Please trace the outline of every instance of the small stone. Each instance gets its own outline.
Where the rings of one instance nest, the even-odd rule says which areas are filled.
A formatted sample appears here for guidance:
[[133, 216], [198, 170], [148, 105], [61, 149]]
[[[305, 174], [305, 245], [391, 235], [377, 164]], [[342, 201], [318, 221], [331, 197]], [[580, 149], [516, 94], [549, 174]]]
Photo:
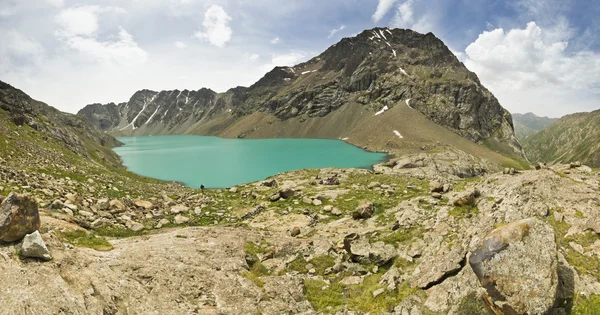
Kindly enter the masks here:
[[97, 206], [99, 210], [108, 210], [110, 206], [110, 203], [108, 199], [104, 198], [103, 199], [99, 199], [97, 202]]
[[171, 222], [167, 219], [161, 219], [156, 226], [157, 229], [159, 229], [163, 227], [165, 225], [170, 223]]
[[238, 191], [238, 189], [235, 185], [233, 188], [232, 186], [229, 190], [229, 192], [233, 193], [237, 193]]
[[313, 205], [318, 206], [322, 205], [322, 201], [318, 199], [314, 199], [312, 202]]
[[381, 289], [378, 289], [374, 291], [373, 291], [372, 295], [374, 296], [372, 297], [376, 297], [384, 293], [385, 291], [385, 289], [383, 288], [379, 288]]
[[94, 214], [90, 212], [82, 210], [81, 210], [77, 213], [80, 213], [78, 214], [87, 218], [91, 218], [94, 217]]
[[293, 189], [289, 188], [284, 188], [279, 191], [279, 194], [281, 198], [286, 199], [290, 198], [294, 196], [295, 192]]
[[300, 228], [298, 226], [294, 226], [296, 227], [293, 227], [290, 233], [291, 236], [294, 237], [298, 236], [301, 232]]
[[173, 214], [177, 214], [186, 212], [190, 209], [187, 206], [183, 205], [177, 205], [172, 207], [171, 206], [170, 212]]
[[74, 213], [71, 209], [67, 208], [63, 208], [62, 211], [69, 216], [74, 216]]
[[280, 198], [280, 194], [275, 194], [271, 196], [270, 196], [269, 200], [273, 202], [274, 202], [278, 201], [281, 197]]
[[184, 224], [189, 222], [190, 220], [189, 218], [181, 215], [176, 215], [174, 219], [175, 224]]
[[443, 187], [445, 186], [441, 183], [437, 181], [432, 181], [429, 186], [430, 186], [430, 192], [434, 193], [438, 193], [443, 192]]
[[381, 187], [381, 184], [378, 182], [372, 182], [370, 183], [369, 183], [367, 187], [368, 189], [372, 189], [376, 188]]
[[327, 205], [323, 207], [323, 210], [327, 212], [331, 212], [333, 210], [333, 206], [331, 205]]
[[307, 197], [303, 197], [302, 202], [305, 204], [312, 204], [313, 200], [312, 199]]
[[352, 214], [352, 217], [357, 220], [360, 219], [366, 219], [371, 217], [374, 212], [375, 208], [373, 203], [369, 201], [365, 200], [362, 200], [359, 205], [356, 209]]
[[115, 200], [111, 200], [109, 204], [109, 209], [114, 213], [120, 213], [126, 211], [127, 208], [126, 207], [124, 204], [124, 203], [117, 199], [113, 199]]
[[47, 261], [51, 260], [52, 258], [38, 230], [34, 232], [26, 235], [23, 239], [21, 246], [21, 254], [23, 257], [38, 258]]
[[332, 212], [331, 210], [332, 215], [339, 216], [341, 216], [343, 214], [341, 210], [337, 208], [333, 208]]
[[436, 199], [442, 199], [442, 194], [438, 192], [435, 192], [431, 194], [432, 197]]
[[152, 202], [143, 200], [136, 200], [134, 203], [134, 205], [140, 208], [143, 208], [147, 210], [151, 209], [153, 206]]
[[140, 231], [144, 229], [144, 225], [140, 223], [133, 221], [127, 221], [125, 225], [129, 229], [136, 232]]

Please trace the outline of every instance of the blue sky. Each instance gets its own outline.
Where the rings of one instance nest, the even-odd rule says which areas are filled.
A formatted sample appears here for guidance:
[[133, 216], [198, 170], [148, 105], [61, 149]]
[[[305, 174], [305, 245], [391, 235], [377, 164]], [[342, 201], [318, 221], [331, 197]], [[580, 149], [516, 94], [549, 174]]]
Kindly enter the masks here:
[[376, 26], [410, 28], [422, 33], [432, 32], [444, 41], [457, 56], [498, 98], [503, 106], [513, 112], [533, 112], [539, 115], [558, 116], [579, 111], [590, 111], [600, 107], [600, 0], [488, 0], [308, 0], [296, 1], [264, 0], [0, 0], [0, 79], [9, 82], [34, 97], [67, 112], [75, 112], [88, 103], [124, 102], [138, 89], [196, 89], [207, 87], [220, 92], [239, 85], [250, 85], [275, 66], [295, 64], [310, 59], [341, 39]]

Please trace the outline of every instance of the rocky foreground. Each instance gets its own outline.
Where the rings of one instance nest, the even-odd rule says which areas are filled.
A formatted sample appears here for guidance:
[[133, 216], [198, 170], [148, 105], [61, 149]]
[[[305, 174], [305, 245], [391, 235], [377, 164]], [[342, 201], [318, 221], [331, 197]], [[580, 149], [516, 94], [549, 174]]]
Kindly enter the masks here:
[[[343, 314], [596, 314], [600, 309], [600, 173], [583, 165], [538, 166], [539, 170], [488, 173], [485, 167], [456, 153], [402, 157], [374, 167], [374, 171], [351, 169], [304, 170], [280, 174], [265, 181], [218, 190], [198, 191], [178, 185], [101, 173], [58, 163], [54, 168], [17, 167], [18, 158], [0, 159], [0, 236], [1, 302], [6, 313], [123, 314], [315, 314], [320, 313]], [[33, 155], [26, 160], [35, 165], [37, 159]]]

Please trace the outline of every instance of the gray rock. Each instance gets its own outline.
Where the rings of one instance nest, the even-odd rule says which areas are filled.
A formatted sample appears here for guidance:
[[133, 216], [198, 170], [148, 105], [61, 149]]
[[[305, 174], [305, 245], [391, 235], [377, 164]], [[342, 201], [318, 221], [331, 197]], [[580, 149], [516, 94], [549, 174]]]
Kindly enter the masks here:
[[0, 205], [0, 242], [12, 242], [20, 240], [26, 235], [39, 229], [40, 225], [40, 219], [37, 204], [33, 198], [27, 195], [18, 195], [11, 192], [2, 202]]
[[190, 221], [191, 220], [187, 217], [180, 215], [176, 215], [174, 219], [175, 224], [184, 224]]
[[367, 187], [368, 189], [372, 189], [380, 187], [382, 185], [378, 182], [373, 182], [369, 183]]
[[20, 253], [23, 257], [36, 258], [48, 261], [52, 259], [48, 249], [45, 244], [38, 230], [34, 232], [26, 235], [23, 239], [21, 246], [21, 253]]
[[270, 202], [271, 201], [274, 202], [280, 200], [278, 199], [282, 199], [281, 198], [280, 194], [275, 194], [269, 197]]
[[103, 199], [99, 199], [97, 202], [97, 206], [99, 210], [108, 210], [110, 206], [110, 203], [108, 199], [104, 198]]
[[314, 199], [312, 202], [313, 205], [318, 206], [322, 205], [322, 201], [318, 199]]
[[293, 189], [289, 188], [284, 188], [279, 191], [279, 194], [281, 198], [286, 199], [290, 198], [294, 196], [295, 192]]
[[190, 209], [187, 206], [183, 205], [178, 205], [171, 207], [170, 212], [173, 214], [178, 214], [183, 213], [188, 211]]
[[366, 200], [362, 200], [359, 205], [352, 214], [353, 219], [365, 219], [370, 218], [373, 214], [375, 210], [374, 204], [371, 202]]
[[478, 189], [474, 188], [460, 193], [456, 196], [455, 196], [451, 202], [454, 206], [461, 206], [474, 205], [475, 203], [476, 198], [480, 196], [480, 193]]
[[439, 193], [443, 192], [444, 188], [444, 184], [441, 183], [437, 181], [432, 181], [430, 184], [430, 192], [435, 193]]
[[552, 307], [555, 301], [558, 283], [558, 273], [557, 252], [553, 228], [536, 218], [530, 218], [511, 223], [494, 230], [483, 239], [483, 245], [473, 252], [469, 259], [469, 264], [486, 291], [486, 300], [495, 311], [505, 314], [544, 314]]
[[113, 199], [115, 200], [111, 200], [109, 204], [109, 207], [112, 213], [121, 213], [127, 210], [126, 205], [125, 207], [124, 203], [117, 199]]

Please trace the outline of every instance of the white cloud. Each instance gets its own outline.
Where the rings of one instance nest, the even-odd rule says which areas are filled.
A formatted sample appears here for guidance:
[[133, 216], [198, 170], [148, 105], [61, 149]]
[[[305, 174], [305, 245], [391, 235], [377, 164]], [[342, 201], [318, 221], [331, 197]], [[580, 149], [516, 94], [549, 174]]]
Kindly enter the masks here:
[[290, 52], [290, 53], [279, 55], [273, 55], [270, 63], [265, 64], [260, 67], [262, 71], [266, 72], [271, 70], [277, 66], [293, 66], [301, 62], [306, 60], [307, 54], [303, 52]]
[[148, 57], [147, 53], [134, 41], [133, 36], [124, 29], [120, 27], [117, 35], [105, 40], [100, 40], [97, 35], [99, 28], [98, 14], [106, 12], [122, 13], [126, 11], [120, 8], [93, 6], [84, 6], [64, 9], [56, 16], [55, 21], [62, 27], [55, 34], [65, 47], [77, 52], [88, 58], [93, 62], [99, 62], [106, 65], [113, 65], [129, 67], [141, 64], [147, 61]]
[[96, 14], [99, 10], [99, 6], [83, 6], [81, 7], [69, 8], [61, 11], [56, 17], [56, 21], [62, 28], [63, 32], [67, 33], [70, 35], [86, 35], [88, 36], [94, 34], [98, 29], [98, 20]]
[[250, 53], [252, 54], [247, 54], [246, 57], [249, 61], [253, 61], [253, 62], [258, 60], [260, 57], [260, 55], [256, 53]]
[[339, 28], [330, 30], [330, 34], [329, 34], [328, 38], [332, 38], [335, 34], [345, 29], [346, 27], [345, 25], [341, 25]]
[[413, 0], [406, 0], [398, 5], [395, 16], [392, 21], [392, 25], [393, 27], [410, 29], [422, 33], [426, 33], [435, 31], [434, 17], [428, 12], [417, 18], [415, 13]]
[[56, 7], [60, 7], [64, 6], [64, 0], [46, 0], [49, 4], [54, 6]]
[[187, 48], [187, 44], [183, 42], [179, 41], [177, 41], [174, 43], [175, 47], [176, 47], [180, 49], [184, 49]]
[[79, 36], [61, 36], [59, 37], [63, 42], [65, 46], [79, 52], [95, 61], [108, 65], [112, 65], [130, 67], [145, 63], [148, 58], [148, 54], [141, 48], [137, 45], [132, 36], [126, 30], [121, 28], [115, 40], [100, 41], [93, 37]]
[[44, 53], [44, 49], [42, 45], [34, 39], [30, 38], [15, 30], [11, 30], [7, 31], [0, 31], [0, 37], [3, 43], [0, 47], [0, 76], [11, 74], [22, 75], [27, 75], [30, 69], [38, 65], [42, 64]]
[[273, 38], [270, 42], [272, 44], [278, 44], [280, 42], [280, 38], [278, 37]]
[[393, 6], [396, 1], [397, 0], [379, 0], [379, 2], [376, 11], [373, 15], [372, 18], [375, 23], [379, 22], [389, 11]]
[[477, 73], [481, 80], [499, 99], [503, 105], [513, 112], [533, 111], [556, 116], [574, 110], [564, 105], [583, 107], [589, 106], [593, 100], [581, 98], [583, 95], [600, 94], [600, 54], [589, 51], [581, 51], [574, 53], [566, 53], [568, 41], [559, 41], [555, 39], [563, 37], [556, 34], [544, 35], [545, 31], [534, 22], [530, 22], [524, 29], [512, 29], [506, 32], [502, 29], [482, 32], [475, 42], [471, 43], [466, 49], [465, 65], [471, 70]]
[[204, 31], [198, 31], [194, 36], [202, 40], [206, 40], [216, 47], [224, 47], [227, 42], [231, 39], [232, 31], [229, 25], [231, 18], [220, 5], [213, 5], [206, 11], [203, 22]]

